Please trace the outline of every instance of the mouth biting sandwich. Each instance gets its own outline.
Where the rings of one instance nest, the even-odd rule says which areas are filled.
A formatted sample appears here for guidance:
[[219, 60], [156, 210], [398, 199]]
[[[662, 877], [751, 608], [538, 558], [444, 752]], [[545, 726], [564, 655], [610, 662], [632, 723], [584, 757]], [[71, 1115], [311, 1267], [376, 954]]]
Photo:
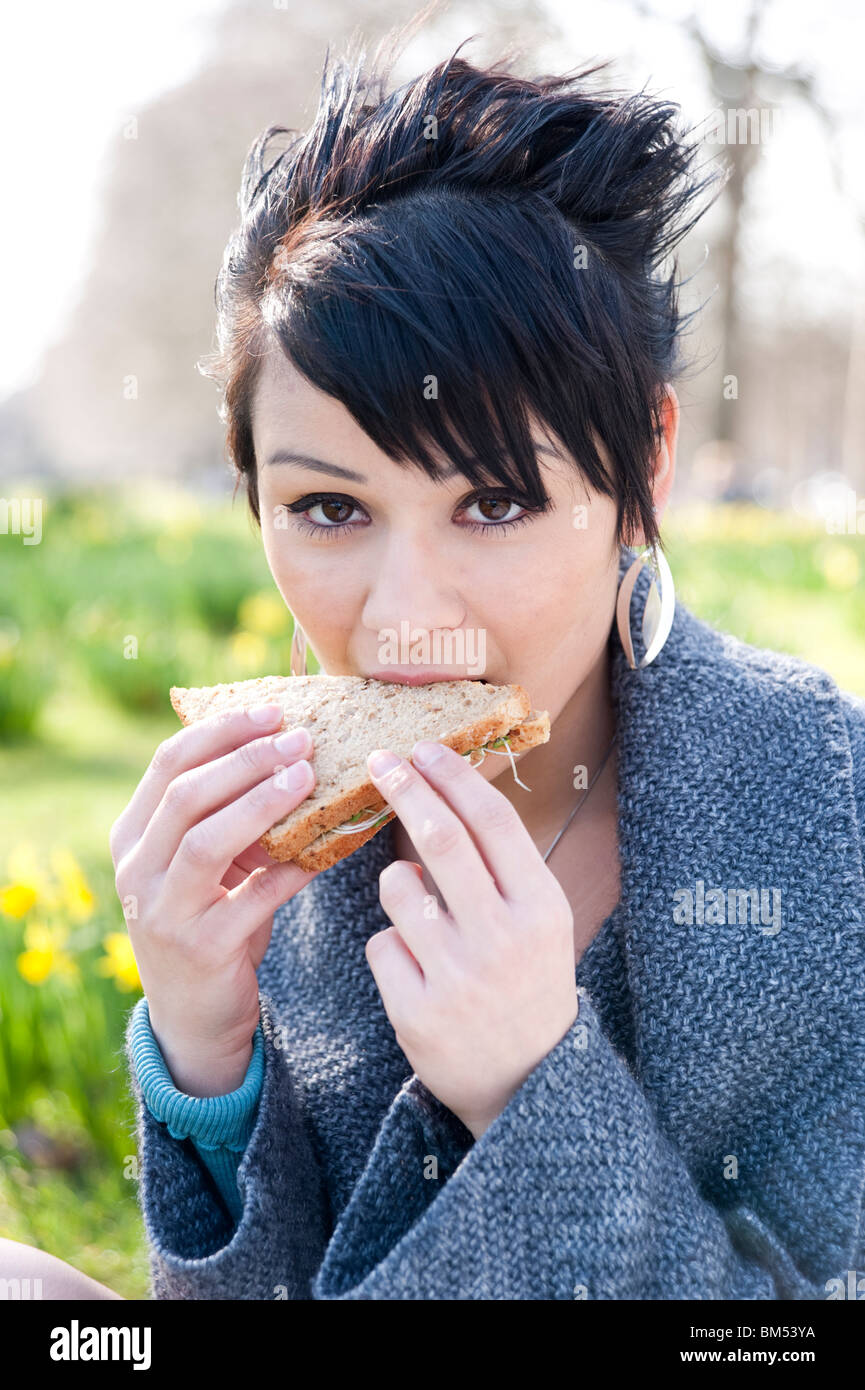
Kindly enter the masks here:
[[477, 765], [489, 754], [508, 757], [516, 780], [515, 756], [550, 740], [549, 713], [533, 711], [527, 692], [517, 684], [495, 685], [479, 680], [448, 680], [412, 686], [364, 677], [319, 675], [262, 678], [198, 688], [171, 688], [171, 704], [184, 726], [228, 710], [272, 702], [283, 706], [282, 729], [305, 725], [314, 740], [310, 759], [316, 778], [312, 794], [268, 830], [259, 842], [273, 860], [294, 861], [305, 871], [322, 871], [349, 855], [384, 827], [395, 815], [370, 778], [365, 758], [375, 748], [386, 747], [410, 761], [411, 748], [419, 738], [441, 742]]

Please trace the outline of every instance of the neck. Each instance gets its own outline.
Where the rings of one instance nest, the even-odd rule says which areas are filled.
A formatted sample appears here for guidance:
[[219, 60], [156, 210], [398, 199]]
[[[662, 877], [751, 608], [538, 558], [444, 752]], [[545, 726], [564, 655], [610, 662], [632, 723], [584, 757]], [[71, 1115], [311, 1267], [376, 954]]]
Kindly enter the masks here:
[[[606, 642], [599, 658], [583, 682], [573, 693], [555, 719], [549, 742], [538, 746], [517, 759], [517, 775], [532, 790], [526, 791], [513, 780], [509, 764], [503, 760], [503, 771], [495, 780], [496, 787], [514, 806], [536, 843], [544, 847], [551, 841], [579, 800], [600, 766], [615, 731], [615, 717], [610, 691], [610, 669], [609, 648]], [[602, 808], [611, 788], [615, 797], [615, 748], [603, 773], [595, 785], [580, 819], [589, 818], [592, 807]], [[579, 775], [581, 767], [586, 769], [584, 777]]]

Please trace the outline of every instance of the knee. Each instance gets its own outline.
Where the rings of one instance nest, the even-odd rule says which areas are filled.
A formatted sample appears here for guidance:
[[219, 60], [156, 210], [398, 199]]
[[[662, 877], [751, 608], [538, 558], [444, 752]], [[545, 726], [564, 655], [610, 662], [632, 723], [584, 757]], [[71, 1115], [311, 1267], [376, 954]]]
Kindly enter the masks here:
[[122, 1296], [55, 1256], [31, 1246], [0, 1236], [0, 1300], [17, 1299], [73, 1300], [122, 1299]]

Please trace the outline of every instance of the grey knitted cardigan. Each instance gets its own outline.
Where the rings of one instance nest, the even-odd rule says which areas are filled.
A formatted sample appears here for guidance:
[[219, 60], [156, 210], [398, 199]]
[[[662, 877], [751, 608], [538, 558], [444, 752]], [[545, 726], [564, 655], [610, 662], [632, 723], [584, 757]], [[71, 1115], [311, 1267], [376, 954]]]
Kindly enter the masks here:
[[[705, 624], [678, 603], [671, 636], [653, 666], [629, 670], [615, 629], [611, 635], [611, 689], [618, 718], [621, 899], [578, 963], [579, 1017], [478, 1141], [413, 1073], [394, 1037], [363, 950], [366, 940], [389, 923], [378, 902], [378, 875], [395, 856], [391, 825], [280, 908], [259, 976], [266, 1070], [254, 1128], [237, 1173], [243, 1212], [236, 1224], [190, 1141], [174, 1139], [143, 1104], [127, 1044], [126, 1060], [137, 1105], [139, 1188], [156, 1299], [826, 1299], [830, 1279], [865, 1270], [863, 1195], [865, 1171], [865, 702], [838, 690], [828, 674], [799, 660], [748, 645]], [[643, 570], [632, 603], [638, 617], [649, 579]], [[734, 890], [756, 888], [746, 911]]]

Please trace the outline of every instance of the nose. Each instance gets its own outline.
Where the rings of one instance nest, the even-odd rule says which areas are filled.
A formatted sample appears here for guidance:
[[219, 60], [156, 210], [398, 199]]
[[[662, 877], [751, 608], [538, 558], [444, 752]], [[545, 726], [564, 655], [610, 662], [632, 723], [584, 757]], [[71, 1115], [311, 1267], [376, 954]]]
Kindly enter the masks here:
[[414, 533], [410, 535], [391, 535], [376, 560], [375, 570], [362, 615], [363, 626], [377, 634], [384, 629], [398, 628], [406, 620], [414, 627], [430, 632], [439, 629], [458, 629], [465, 619], [466, 606], [445, 569], [442, 557], [433, 544]]

